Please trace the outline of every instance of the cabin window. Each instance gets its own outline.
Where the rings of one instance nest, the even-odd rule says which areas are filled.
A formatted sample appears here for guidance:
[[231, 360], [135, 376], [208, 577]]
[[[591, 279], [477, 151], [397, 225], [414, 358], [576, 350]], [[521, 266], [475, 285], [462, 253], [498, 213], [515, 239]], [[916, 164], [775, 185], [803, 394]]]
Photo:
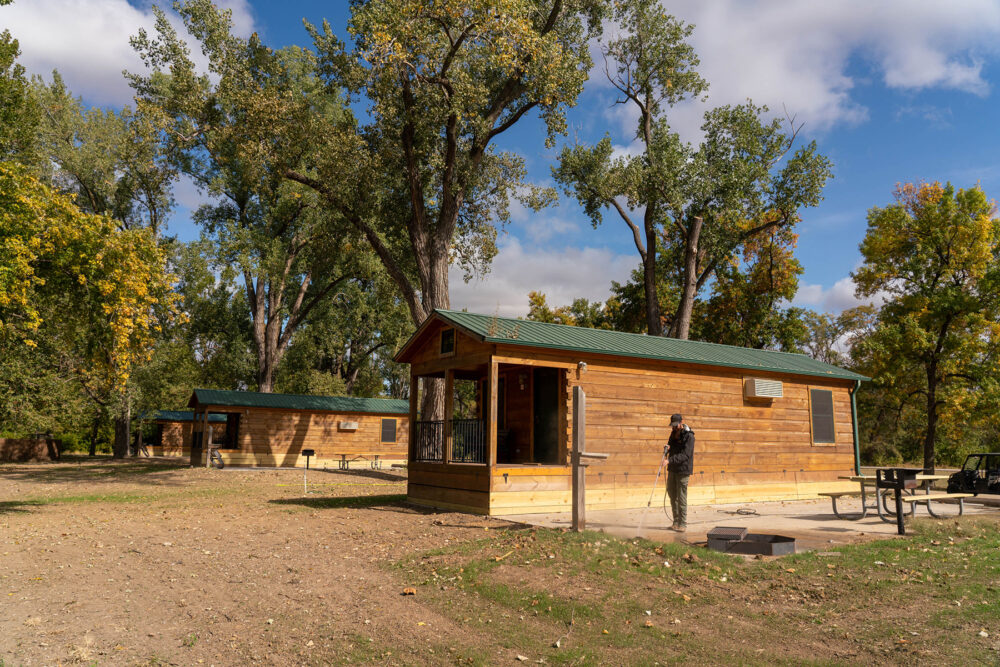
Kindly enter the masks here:
[[836, 443], [833, 404], [833, 394], [832, 390], [810, 389], [810, 406], [812, 437], [812, 442], [816, 444], [831, 444]]
[[396, 443], [396, 419], [382, 419], [381, 424], [381, 443]]
[[451, 355], [455, 353], [455, 329], [445, 329], [441, 331], [440, 344], [440, 356], [446, 356]]

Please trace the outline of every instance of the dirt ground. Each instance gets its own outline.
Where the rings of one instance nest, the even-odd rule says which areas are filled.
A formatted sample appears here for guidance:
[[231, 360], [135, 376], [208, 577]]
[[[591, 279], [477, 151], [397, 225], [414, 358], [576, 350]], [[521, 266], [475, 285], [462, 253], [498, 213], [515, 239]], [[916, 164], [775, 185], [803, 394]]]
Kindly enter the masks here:
[[[424, 511], [404, 504], [405, 474], [391, 471], [310, 472], [310, 495], [303, 495], [301, 470], [205, 470], [158, 462], [119, 463], [79, 459], [56, 464], [0, 466], [0, 665], [112, 664], [116, 665], [493, 664], [643, 664], [732, 661], [744, 664], [803, 663], [1000, 663], [1000, 570], [994, 561], [979, 562], [976, 550], [996, 543], [996, 522], [957, 537], [917, 537], [944, 560], [918, 571], [907, 559], [922, 555], [894, 540], [880, 551], [833, 559], [807, 556], [798, 561], [748, 562], [683, 545], [618, 539], [596, 533], [570, 534], [464, 514]], [[961, 562], [975, 581], [935, 570], [947, 562]]]
[[391, 472], [310, 473], [313, 493], [304, 498], [301, 471], [218, 471], [159, 464], [88, 463], [0, 466], [0, 643], [4, 665], [46, 665], [70, 662], [105, 664], [312, 664], [368, 657], [369, 644], [386, 647], [403, 662], [427, 660], [428, 648], [457, 640], [466, 633], [402, 593], [406, 578], [385, 568], [400, 555], [472, 538], [494, 522], [463, 514], [430, 514], [398, 504], [405, 491], [405, 477]]

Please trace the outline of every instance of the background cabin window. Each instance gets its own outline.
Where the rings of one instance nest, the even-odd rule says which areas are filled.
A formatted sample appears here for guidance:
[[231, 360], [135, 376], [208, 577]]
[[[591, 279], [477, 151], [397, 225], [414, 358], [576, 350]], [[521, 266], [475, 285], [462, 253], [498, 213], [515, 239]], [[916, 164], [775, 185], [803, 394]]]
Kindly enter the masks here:
[[396, 419], [382, 419], [381, 424], [381, 442], [386, 443], [396, 443]]
[[835, 431], [833, 405], [833, 394], [832, 390], [810, 389], [810, 402], [812, 426], [812, 443], [835, 443]]
[[441, 355], [447, 355], [455, 353], [455, 329], [446, 329], [441, 331], [440, 352]]

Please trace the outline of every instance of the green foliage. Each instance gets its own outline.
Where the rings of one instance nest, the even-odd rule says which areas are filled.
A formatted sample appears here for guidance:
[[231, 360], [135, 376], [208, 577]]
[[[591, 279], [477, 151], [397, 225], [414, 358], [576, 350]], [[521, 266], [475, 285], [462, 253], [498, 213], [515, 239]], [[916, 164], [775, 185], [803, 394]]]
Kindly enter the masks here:
[[[327, 130], [319, 146], [315, 174], [295, 174], [291, 177], [314, 186], [363, 233], [401, 291], [415, 323], [421, 323], [432, 307], [448, 307], [448, 265], [456, 262], [470, 274], [485, 271], [496, 252], [496, 225], [507, 221], [511, 197], [537, 208], [553, 196], [526, 183], [522, 157], [493, 149], [492, 142], [534, 110], [545, 121], [549, 146], [566, 127], [565, 108], [575, 102], [591, 65], [587, 41], [599, 28], [603, 3], [594, 1], [549, 3], [532, 0], [416, 2], [412, 0], [379, 0], [353, 4], [348, 29], [355, 44], [349, 50], [327, 25], [312, 30], [322, 70], [330, 82], [366, 98], [372, 121], [353, 135], [337, 137]], [[351, 183], [371, 184], [367, 192], [356, 192]]]
[[[618, 102], [635, 106], [640, 114], [637, 135], [643, 150], [635, 156], [614, 157], [609, 136], [592, 147], [579, 146], [564, 148], [553, 177], [580, 203], [595, 225], [601, 222], [604, 208], [614, 208], [631, 232], [644, 266], [641, 278], [648, 333], [658, 335], [666, 323], [671, 336], [688, 338], [698, 296], [713, 280], [723, 284], [715, 302], [727, 301], [730, 311], [752, 291], [773, 304], [789, 289], [794, 293], [794, 280], [764, 294], [758, 286], [749, 291], [746, 285], [759, 282], [759, 276], [734, 274], [735, 260], [741, 253], [756, 252], [754, 244], [781, 236], [779, 245], [789, 245], [788, 232], [797, 222], [799, 209], [817, 205], [830, 172], [830, 163], [811, 142], [792, 153], [797, 130], [784, 131], [780, 120], [764, 121], [768, 109], [748, 103], [708, 110], [701, 128], [705, 138], [697, 148], [683, 143], [669, 125], [667, 108], [683, 98], [700, 94], [706, 85], [696, 73], [697, 57], [685, 41], [693, 29], [668, 15], [651, 0], [630, 0], [616, 4], [615, 18], [625, 35], [606, 44], [604, 53], [615, 65], [606, 75], [620, 94]], [[780, 323], [789, 313], [764, 314], [771, 324], [755, 323], [750, 329], [785, 330], [776, 337], [782, 344], [791, 343], [794, 322]], [[663, 281], [676, 296], [669, 313], [659, 304]], [[775, 340], [775, 334], [758, 333], [741, 342], [758, 345]], [[742, 282], [740, 298], [733, 293]]]
[[571, 305], [559, 307], [554, 310], [548, 306], [545, 295], [539, 292], [532, 292], [528, 294], [529, 302], [529, 311], [526, 319], [535, 321], [593, 328], [610, 329], [613, 325], [608, 319], [604, 305], [598, 302], [591, 302], [583, 298], [576, 298]]
[[18, 41], [12, 37], [9, 31], [5, 30], [0, 34], [0, 160], [15, 160], [27, 164], [35, 164], [38, 156], [36, 150], [38, 125], [41, 119], [41, 112], [31, 93], [30, 87], [23, 67], [15, 61], [20, 54]]
[[38, 132], [40, 151], [52, 168], [47, 179], [59, 189], [76, 195], [76, 203], [84, 211], [111, 216], [123, 228], [147, 227], [157, 236], [165, 225], [173, 204], [169, 189], [177, 174], [167, 161], [166, 148], [160, 141], [160, 126], [156, 117], [124, 107], [120, 112], [84, 107], [80, 99], [71, 95], [58, 72], [54, 72], [51, 85], [38, 78], [33, 81], [33, 91], [44, 117]]
[[979, 187], [956, 191], [951, 185], [930, 184], [899, 186], [893, 204], [869, 210], [867, 235], [860, 246], [865, 262], [854, 275], [859, 296], [885, 299], [879, 311], [870, 314], [864, 335], [859, 336], [852, 352], [858, 366], [874, 378], [873, 416], [880, 425], [888, 415], [909, 437], [886, 444], [906, 459], [914, 459], [922, 447], [924, 467], [933, 469], [939, 445], [944, 445], [953, 463], [967, 445], [962, 441], [977, 430], [995, 431], [998, 399], [996, 377], [1000, 333], [1000, 222], [994, 218], [994, 206]]
[[89, 397], [103, 406], [122, 402], [135, 370], [150, 359], [162, 323], [175, 319], [177, 296], [171, 290], [172, 276], [167, 272], [164, 254], [148, 229], [121, 230], [107, 217], [81, 212], [69, 197], [56, 192], [36, 179], [26, 167], [0, 162], [0, 345], [8, 349], [37, 350], [28, 358], [40, 364], [37, 371], [7, 359], [0, 370], [7, 391], [20, 397], [32, 382], [56, 386], [35, 386], [45, 396], [29, 399], [30, 404], [6, 418], [26, 419], [27, 424], [14, 423], [19, 430], [32, 423], [31, 411], [59, 412], [50, 407], [69, 391], [67, 383], [76, 381]]

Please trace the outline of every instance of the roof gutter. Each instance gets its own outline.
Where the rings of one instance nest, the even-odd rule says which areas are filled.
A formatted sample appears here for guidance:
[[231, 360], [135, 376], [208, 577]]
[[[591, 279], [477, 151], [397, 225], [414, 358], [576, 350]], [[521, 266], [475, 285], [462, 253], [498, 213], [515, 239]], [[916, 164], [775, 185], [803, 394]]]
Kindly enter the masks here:
[[856, 393], [861, 385], [861, 380], [856, 380], [854, 388], [850, 392], [853, 433], [854, 454], [855, 464], [855, 475], [861, 475], [859, 440], [859, 432], [857, 418]]

